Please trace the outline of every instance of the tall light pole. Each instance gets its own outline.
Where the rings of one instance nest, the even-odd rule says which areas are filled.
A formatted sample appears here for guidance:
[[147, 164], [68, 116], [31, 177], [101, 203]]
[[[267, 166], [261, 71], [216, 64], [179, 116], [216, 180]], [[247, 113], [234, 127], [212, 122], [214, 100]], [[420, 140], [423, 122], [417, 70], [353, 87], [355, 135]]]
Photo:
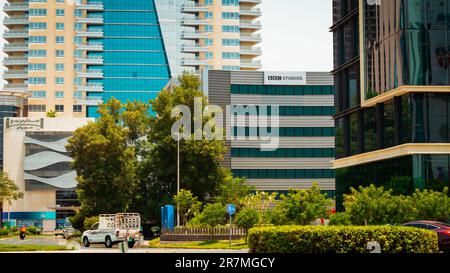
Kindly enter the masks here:
[[[180, 134], [178, 131], [177, 146], [177, 195], [179, 194], [180, 190]], [[179, 207], [179, 203], [178, 201], [177, 208], [177, 226], [180, 226], [180, 218]]]

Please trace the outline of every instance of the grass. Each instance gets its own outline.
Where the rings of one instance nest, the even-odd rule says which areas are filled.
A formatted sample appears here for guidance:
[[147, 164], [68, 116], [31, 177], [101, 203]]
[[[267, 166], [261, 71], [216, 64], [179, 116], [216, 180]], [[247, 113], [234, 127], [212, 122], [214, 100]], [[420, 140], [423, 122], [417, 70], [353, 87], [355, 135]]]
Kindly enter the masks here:
[[248, 249], [248, 245], [246, 244], [244, 240], [232, 241], [232, 244], [230, 248], [229, 241], [209, 241], [187, 242], [165, 243], [161, 244], [159, 238], [149, 241], [148, 246], [152, 248], [164, 248], [187, 249], [220, 249], [224, 250], [228, 249], [237, 250], [241, 250]]
[[55, 251], [68, 250], [66, 246], [51, 246], [31, 245], [18, 245], [4, 244], [0, 244], [0, 252], [12, 252], [33, 251]]

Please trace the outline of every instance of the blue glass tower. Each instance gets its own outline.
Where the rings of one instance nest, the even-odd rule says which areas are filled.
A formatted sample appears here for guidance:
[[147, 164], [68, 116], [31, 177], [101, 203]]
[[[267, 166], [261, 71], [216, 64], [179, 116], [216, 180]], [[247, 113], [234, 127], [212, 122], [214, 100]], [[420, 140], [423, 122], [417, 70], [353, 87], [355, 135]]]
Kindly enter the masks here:
[[[87, 33], [92, 33], [87, 38], [87, 45], [103, 45], [103, 51], [87, 51], [87, 60], [99, 60], [101, 64], [90, 64], [86, 66], [86, 71], [100, 76], [86, 79], [86, 86], [102, 86], [104, 90], [100, 94], [104, 102], [113, 97], [122, 101], [133, 100], [147, 101], [156, 98], [157, 95], [168, 82], [171, 76], [170, 69], [154, 0], [103, 0], [102, 2], [89, 0], [88, 5], [98, 3], [103, 5], [103, 11], [87, 10], [86, 18], [103, 18], [103, 24], [87, 24]], [[87, 117], [94, 117], [98, 115], [96, 106], [88, 106]], [[99, 97], [99, 92], [87, 92], [87, 97]]]

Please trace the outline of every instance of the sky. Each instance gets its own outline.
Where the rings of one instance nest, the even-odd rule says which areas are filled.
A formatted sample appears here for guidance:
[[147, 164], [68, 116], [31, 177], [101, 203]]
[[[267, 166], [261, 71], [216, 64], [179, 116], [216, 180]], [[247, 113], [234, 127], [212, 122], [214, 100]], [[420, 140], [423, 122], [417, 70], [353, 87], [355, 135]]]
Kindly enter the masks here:
[[[261, 58], [263, 66], [263, 70], [274, 71], [332, 71], [332, 35], [329, 31], [332, 21], [332, 0], [263, 0], [261, 7], [263, 14], [261, 21], [263, 26], [262, 33], [263, 41], [260, 45], [263, 51], [263, 55]], [[5, 30], [0, 23], [0, 35]], [[4, 41], [0, 37], [0, 48], [2, 48]], [[0, 11], [0, 21], [4, 18], [4, 14]], [[0, 66], [0, 74], [3, 73], [4, 67]], [[4, 1], [0, 0], [0, 10], [4, 3]], [[0, 60], [4, 58], [4, 53], [0, 53]]]

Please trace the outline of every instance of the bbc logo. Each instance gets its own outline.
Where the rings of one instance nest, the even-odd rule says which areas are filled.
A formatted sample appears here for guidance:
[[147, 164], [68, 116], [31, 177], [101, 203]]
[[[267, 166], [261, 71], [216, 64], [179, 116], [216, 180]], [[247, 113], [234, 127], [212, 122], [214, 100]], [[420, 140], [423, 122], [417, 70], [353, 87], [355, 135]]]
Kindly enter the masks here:
[[381, 0], [366, 0], [368, 5], [372, 5], [371, 6], [375, 5], [379, 5], [381, 4]]

